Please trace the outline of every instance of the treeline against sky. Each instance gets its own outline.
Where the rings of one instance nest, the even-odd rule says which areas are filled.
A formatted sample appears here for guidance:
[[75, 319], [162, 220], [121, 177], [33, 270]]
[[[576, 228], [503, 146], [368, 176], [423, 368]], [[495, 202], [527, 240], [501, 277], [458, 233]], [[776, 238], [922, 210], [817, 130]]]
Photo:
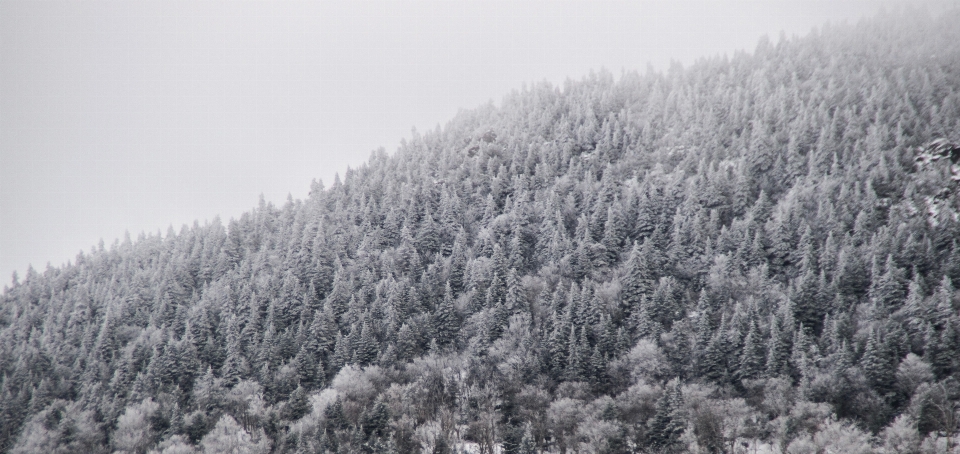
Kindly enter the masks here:
[[445, 128], [416, 134], [393, 155], [380, 151], [327, 188], [316, 182], [308, 199], [261, 205], [224, 226], [219, 221], [99, 246], [65, 267], [26, 272], [0, 295], [0, 450], [12, 452], [372, 452], [457, 452], [465, 448], [509, 452], [823, 452], [953, 452], [960, 443], [960, 267], [960, 198], [946, 166], [915, 167], [917, 147], [937, 138], [960, 140], [960, 14], [930, 15], [901, 10], [850, 26], [825, 27], [804, 38], [761, 40], [755, 51], [646, 74], [600, 72], [559, 87], [544, 83], [527, 86], [501, 101], [459, 113]]

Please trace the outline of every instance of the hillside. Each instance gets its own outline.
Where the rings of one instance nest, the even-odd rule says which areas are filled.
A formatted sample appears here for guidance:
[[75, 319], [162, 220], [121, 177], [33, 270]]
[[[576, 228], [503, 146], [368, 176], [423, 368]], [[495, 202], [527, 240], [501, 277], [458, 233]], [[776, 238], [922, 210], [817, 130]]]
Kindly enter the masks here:
[[960, 435], [960, 291], [960, 194], [947, 159], [917, 166], [918, 148], [936, 139], [960, 141], [960, 10], [937, 17], [902, 10], [851, 26], [827, 26], [803, 38], [760, 41], [755, 51], [646, 74], [601, 72], [560, 86], [532, 84], [493, 104], [462, 112], [442, 128], [416, 135], [391, 155], [382, 150], [327, 188], [316, 182], [308, 199], [261, 205], [224, 226], [220, 221], [98, 246], [68, 266], [28, 272], [0, 295], [0, 452], [281, 452], [508, 452], [824, 452], [959, 452]]

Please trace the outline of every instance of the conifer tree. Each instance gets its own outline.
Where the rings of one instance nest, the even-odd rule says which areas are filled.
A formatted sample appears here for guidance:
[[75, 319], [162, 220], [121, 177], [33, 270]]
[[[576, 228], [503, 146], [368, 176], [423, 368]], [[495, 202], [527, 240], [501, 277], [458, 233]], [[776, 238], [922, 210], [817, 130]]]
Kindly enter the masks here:
[[959, 370], [960, 370], [960, 359], [956, 353], [960, 350], [960, 341], [958, 341], [957, 331], [954, 328], [953, 318], [949, 320], [945, 325], [944, 329], [939, 332], [938, 339], [932, 343], [933, 347], [930, 355], [932, 360], [932, 365], [934, 370], [938, 377], [947, 377]]
[[458, 295], [465, 290], [466, 279], [465, 275], [467, 259], [466, 256], [465, 233], [461, 227], [456, 237], [451, 254], [450, 261], [450, 266], [448, 274], [448, 282], [454, 295]]
[[602, 393], [605, 389], [607, 380], [606, 377], [606, 370], [607, 364], [605, 356], [600, 350], [598, 345], [595, 345], [589, 359], [589, 380], [597, 391]]
[[486, 293], [486, 308], [494, 308], [500, 305], [504, 305], [506, 301], [507, 289], [505, 280], [506, 276], [502, 275], [497, 271], [495, 271], [492, 279]]
[[785, 329], [784, 325], [780, 317], [772, 314], [770, 324], [770, 339], [765, 368], [766, 368], [766, 376], [773, 378], [781, 375], [787, 372], [788, 359], [792, 350], [789, 333]]
[[352, 355], [350, 351], [349, 339], [340, 332], [338, 331], [334, 347], [333, 353], [329, 362], [330, 370], [326, 376], [332, 376], [350, 361]]
[[738, 371], [740, 379], [750, 379], [759, 378], [764, 370], [764, 359], [763, 342], [757, 328], [755, 321], [751, 320], [749, 330], [744, 341], [744, 347], [739, 360], [739, 366]]
[[871, 332], [865, 347], [863, 356], [860, 361], [860, 365], [870, 384], [877, 392], [883, 395], [892, 390], [894, 385], [894, 370], [895, 370], [885, 344], [880, 338], [879, 333], [875, 330]]
[[637, 311], [633, 313], [628, 321], [628, 325], [634, 333], [633, 338], [636, 339], [648, 338], [658, 340], [662, 331], [662, 327], [659, 322], [653, 320], [649, 313], [649, 309], [650, 304], [648, 299], [644, 296]]
[[438, 306], [433, 319], [434, 330], [437, 342], [442, 347], [451, 344], [456, 338], [459, 328], [459, 322], [457, 314], [453, 304], [452, 288], [449, 281], [445, 287], [444, 297]]
[[419, 350], [415, 336], [408, 324], [404, 323], [398, 331], [396, 349], [398, 360], [405, 361], [411, 359], [417, 354]]
[[870, 297], [875, 307], [876, 312], [875, 317], [879, 318], [883, 318], [893, 311], [897, 309], [904, 301], [905, 296], [903, 271], [897, 267], [893, 261], [892, 255], [888, 255], [882, 271], [876, 270], [873, 276], [869, 292]]
[[639, 310], [641, 302], [644, 296], [650, 293], [652, 285], [652, 277], [644, 253], [649, 241], [645, 240], [642, 247], [635, 243], [625, 265], [624, 274], [621, 280], [623, 308], [624, 316], [628, 317]]
[[300, 383], [310, 388], [321, 383], [322, 379], [318, 371], [323, 369], [318, 367], [317, 360], [313, 352], [309, 349], [308, 345], [303, 344], [294, 359], [297, 369], [297, 375]]
[[318, 352], [322, 357], [331, 354], [335, 345], [338, 331], [334, 313], [331, 304], [328, 302], [323, 304], [323, 309], [315, 314], [309, 329], [315, 341]]
[[697, 317], [696, 332], [694, 338], [694, 352], [702, 353], [707, 346], [713, 334], [712, 320], [713, 314], [710, 305], [707, 300], [707, 296], [705, 291], [701, 291], [696, 311]]
[[726, 333], [721, 330], [717, 330], [711, 338], [704, 352], [699, 365], [699, 374], [705, 378], [714, 382], [723, 383], [727, 381], [729, 377], [729, 371], [727, 365], [727, 359], [726, 355], [727, 345]]
[[566, 370], [563, 378], [569, 381], [579, 381], [589, 377], [590, 361], [589, 344], [587, 340], [586, 331], [585, 327], [581, 328], [578, 336], [576, 330], [571, 326], [568, 346], [567, 351]]
[[601, 243], [604, 247], [604, 263], [609, 266], [613, 265], [619, 260], [620, 250], [625, 239], [626, 227], [619, 204], [615, 202], [608, 208], [604, 227], [604, 231]]
[[560, 379], [566, 369], [568, 354], [568, 345], [569, 343], [568, 334], [571, 328], [555, 320], [553, 330], [547, 342], [547, 350], [549, 357], [548, 363], [553, 379]]
[[650, 446], [658, 452], [679, 452], [680, 448], [679, 444], [680, 438], [686, 428], [686, 419], [683, 413], [683, 397], [679, 380], [675, 379], [666, 388], [657, 403], [656, 412], [648, 423], [648, 441]]
[[296, 389], [291, 393], [287, 401], [284, 414], [285, 419], [293, 421], [299, 419], [308, 413], [310, 409], [310, 403], [307, 397], [307, 393], [303, 386], [298, 385]]
[[649, 309], [651, 318], [668, 330], [676, 319], [681, 315], [681, 306], [676, 293], [677, 282], [674, 278], [667, 276], [661, 278], [650, 299]]
[[818, 285], [818, 278], [812, 268], [805, 268], [797, 280], [795, 286], [793, 301], [794, 317], [797, 323], [802, 323], [812, 334], [819, 334], [822, 328], [823, 316], [825, 312], [822, 306], [819, 298]]
[[379, 352], [378, 343], [368, 322], [364, 321], [361, 328], [356, 351], [355, 356], [357, 364], [364, 366], [371, 364], [378, 356]]
[[383, 397], [379, 397], [361, 416], [361, 427], [364, 433], [368, 437], [378, 437], [386, 435], [388, 428], [388, 424], [390, 420], [389, 410]]

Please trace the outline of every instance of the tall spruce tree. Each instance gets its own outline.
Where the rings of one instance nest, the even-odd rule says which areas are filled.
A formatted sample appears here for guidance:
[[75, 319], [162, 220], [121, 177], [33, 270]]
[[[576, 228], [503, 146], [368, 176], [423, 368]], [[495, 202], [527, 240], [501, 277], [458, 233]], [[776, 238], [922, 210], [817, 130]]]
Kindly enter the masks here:
[[683, 411], [683, 397], [679, 380], [675, 379], [666, 387], [656, 406], [656, 412], [648, 424], [648, 438], [649, 446], [657, 452], [679, 452], [683, 449], [680, 444], [680, 438], [686, 427], [686, 416]]

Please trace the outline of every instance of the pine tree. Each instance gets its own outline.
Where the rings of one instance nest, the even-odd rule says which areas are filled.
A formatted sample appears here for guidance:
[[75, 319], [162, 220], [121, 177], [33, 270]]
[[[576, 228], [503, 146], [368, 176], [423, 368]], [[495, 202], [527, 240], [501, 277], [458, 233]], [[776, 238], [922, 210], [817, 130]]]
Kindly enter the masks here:
[[860, 361], [860, 366], [867, 378], [871, 386], [880, 394], [884, 395], [892, 390], [895, 383], [894, 372], [895, 368], [884, 343], [880, 338], [878, 332], [875, 330], [871, 332], [865, 347], [863, 356]]
[[600, 349], [600, 351], [608, 354], [615, 355], [619, 352], [617, 345], [617, 328], [613, 323], [610, 315], [602, 315], [599, 323], [596, 328], [595, 332], [597, 333], [597, 345]]
[[505, 276], [496, 271], [495, 270], [493, 277], [487, 290], [486, 299], [486, 308], [493, 308], [506, 303], [507, 288], [505, 280]]
[[360, 424], [364, 433], [368, 438], [373, 437], [378, 437], [386, 435], [390, 419], [389, 410], [382, 396], [380, 396], [361, 416]]
[[331, 304], [328, 302], [323, 305], [323, 309], [316, 313], [309, 329], [316, 341], [317, 353], [323, 357], [331, 354], [336, 342], [338, 331], [335, 316]]
[[707, 346], [713, 334], [712, 318], [713, 314], [710, 305], [707, 300], [707, 296], [705, 291], [701, 291], [701, 293], [696, 310], [697, 316], [696, 333], [694, 337], [694, 352], [702, 353]]
[[727, 343], [726, 335], [723, 331], [718, 329], [711, 338], [704, 352], [699, 365], [699, 373], [706, 379], [719, 383], [726, 383], [729, 377], [729, 371], [727, 365]]
[[681, 314], [681, 306], [676, 293], [677, 281], [669, 276], [661, 278], [651, 297], [649, 308], [651, 318], [663, 326], [665, 330], [669, 330], [672, 325], [674, 320], [678, 319]]
[[960, 342], [956, 333], [953, 322], [954, 318], [945, 323], [944, 329], [939, 332], [939, 336], [932, 349], [932, 365], [935, 372], [938, 377], [946, 377], [950, 376], [960, 369], [960, 360], [957, 353], [960, 349]]
[[397, 359], [402, 361], [406, 361], [413, 358], [418, 353], [419, 349], [414, 333], [405, 322], [398, 331], [396, 347]]
[[361, 328], [358, 345], [355, 354], [358, 365], [365, 366], [371, 364], [376, 360], [379, 354], [379, 345], [367, 321], [364, 321]]
[[465, 285], [466, 283], [465, 274], [467, 261], [465, 247], [466, 235], [462, 228], [461, 228], [456, 237], [450, 259], [450, 266], [448, 276], [448, 282], [454, 295], [458, 295], [466, 289]]
[[784, 324], [778, 315], [772, 315], [770, 325], [770, 339], [765, 368], [765, 372], [767, 377], [775, 378], [787, 372], [788, 359], [792, 348], [789, 334], [785, 329]]
[[590, 349], [586, 334], [586, 327], [581, 328], [578, 337], [573, 326], [571, 328], [569, 339], [566, 367], [564, 378], [569, 381], [580, 381], [586, 379], [591, 375], [590, 370]]
[[506, 280], [506, 293], [504, 299], [504, 304], [511, 315], [521, 311], [529, 311], [523, 294], [523, 289], [520, 283], [517, 271], [513, 268], [509, 268]]
[[575, 281], [580, 281], [587, 277], [593, 268], [593, 265], [590, 252], [587, 247], [587, 243], [580, 241], [571, 255], [570, 261], [571, 267], [571, 278]]
[[301, 346], [294, 360], [297, 367], [297, 372], [298, 378], [301, 383], [309, 388], [318, 387], [322, 387], [323, 378], [321, 373], [323, 364], [319, 365], [314, 354], [309, 348], [307, 344]]
[[336, 400], [324, 410], [325, 422], [327, 429], [331, 432], [337, 430], [345, 429], [348, 425], [348, 422], [344, 414], [343, 401], [338, 394]]
[[502, 301], [493, 307], [491, 318], [488, 320], [487, 333], [487, 339], [491, 342], [499, 338], [507, 327], [510, 316], [510, 311], [505, 303]]
[[818, 279], [817, 275], [811, 267], [803, 270], [801, 275], [795, 283], [794, 298], [793, 296], [794, 317], [797, 323], [801, 323], [813, 334], [817, 335], [821, 332], [823, 317], [825, 312], [822, 306], [819, 298], [818, 285]]
[[806, 375], [811, 364], [811, 342], [804, 325], [800, 324], [794, 334], [792, 342], [792, 347], [789, 359], [790, 374], [795, 380], [799, 380]]
[[649, 294], [652, 289], [652, 274], [645, 256], [645, 252], [649, 249], [649, 241], [645, 240], [642, 247], [635, 243], [625, 265], [624, 274], [621, 280], [623, 308], [624, 316], [628, 317], [639, 310], [640, 305], [644, 296]]
[[307, 393], [303, 386], [298, 385], [296, 389], [291, 393], [286, 403], [284, 410], [284, 419], [292, 421], [298, 420], [309, 412], [310, 408], [310, 403], [307, 397]]
[[527, 262], [526, 258], [528, 249], [530, 245], [525, 241], [521, 226], [518, 224], [514, 226], [513, 233], [509, 242], [509, 254], [508, 263], [511, 268], [517, 270], [525, 270], [527, 267]]
[[595, 345], [589, 359], [589, 380], [597, 391], [601, 393], [605, 390], [607, 382], [606, 370], [607, 366], [605, 355], [601, 353], [598, 345]]
[[755, 322], [751, 320], [749, 330], [744, 341], [744, 347], [739, 360], [739, 377], [742, 379], [750, 379], [759, 378], [764, 370], [764, 361], [763, 342]]
[[325, 300], [325, 307], [328, 303], [333, 313], [335, 321], [339, 321], [340, 316], [347, 311], [349, 303], [350, 296], [352, 292], [352, 286], [348, 279], [346, 271], [338, 258], [336, 262], [337, 265], [333, 280], [332, 287]]
[[[547, 343], [547, 352], [550, 360], [546, 363], [549, 365], [552, 377], [559, 380], [566, 369], [567, 363], [569, 338], [568, 337], [571, 328], [563, 324], [558, 320], [553, 322], [554, 327]], [[556, 318], [556, 313], [553, 317]]]
[[604, 247], [604, 261], [606, 265], [611, 266], [615, 264], [619, 259], [621, 248], [624, 242], [626, 231], [626, 227], [619, 204], [615, 202], [607, 209], [607, 217], [604, 227], [604, 231], [601, 243]]
[[453, 305], [452, 287], [449, 282], [446, 285], [443, 299], [436, 309], [433, 320], [434, 330], [437, 342], [441, 347], [449, 345], [454, 342], [459, 331], [459, 322], [457, 313]]
[[578, 305], [578, 312], [576, 315], [576, 322], [578, 326], [594, 327], [600, 322], [602, 313], [604, 309], [604, 304], [599, 294], [589, 292], [591, 291], [585, 286], [581, 294], [580, 301]]
[[644, 338], [658, 340], [662, 331], [662, 327], [659, 322], [653, 320], [649, 313], [650, 302], [645, 296], [641, 301], [639, 309], [633, 313], [627, 323], [633, 332], [633, 338], [637, 340]]
[[442, 243], [441, 238], [441, 232], [439, 227], [434, 220], [432, 214], [428, 211], [423, 216], [417, 236], [416, 245], [420, 255], [423, 257], [432, 257], [435, 253], [440, 252]]
[[890, 313], [896, 310], [903, 304], [905, 296], [903, 271], [894, 264], [892, 255], [888, 255], [883, 268], [883, 273], [875, 272], [870, 287], [869, 294], [876, 311], [875, 317], [879, 319], [883, 319]]
[[675, 379], [667, 387], [657, 403], [656, 412], [648, 423], [648, 441], [650, 446], [658, 452], [679, 452], [680, 448], [679, 444], [680, 438], [686, 428], [686, 419], [683, 413], [683, 398], [679, 380]]
[[338, 331], [333, 351], [329, 364], [330, 369], [327, 374], [328, 377], [335, 375], [338, 371], [350, 361], [352, 355], [350, 351], [349, 340]]

